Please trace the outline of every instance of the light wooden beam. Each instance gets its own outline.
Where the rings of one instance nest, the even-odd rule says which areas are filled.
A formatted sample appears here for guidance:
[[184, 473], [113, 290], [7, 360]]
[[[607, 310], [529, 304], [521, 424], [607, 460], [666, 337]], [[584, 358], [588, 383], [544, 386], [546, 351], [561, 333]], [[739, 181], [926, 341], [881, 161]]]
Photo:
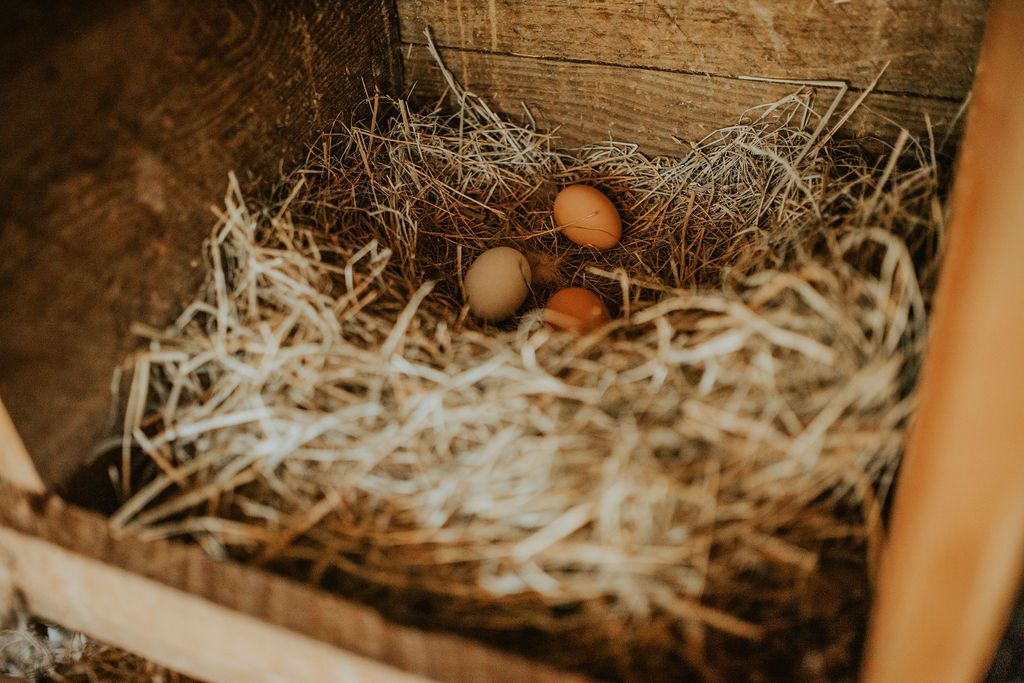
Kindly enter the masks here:
[[410, 683], [427, 680], [250, 617], [119, 569], [77, 554], [50, 543], [0, 526], [0, 547], [6, 551], [0, 563], [0, 571], [9, 571], [11, 583], [21, 591], [32, 614], [99, 638], [177, 671], [204, 680], [228, 683], [344, 681], [354, 683]]
[[41, 493], [45, 491], [45, 487], [13, 423], [1, 400], [0, 402], [0, 479], [4, 479], [18, 488], [34, 493]]
[[448, 633], [418, 629], [391, 621], [372, 608], [256, 568], [210, 558], [198, 546], [161, 540], [145, 541], [128, 532], [114, 537], [105, 517], [67, 504], [54, 495], [34, 496], [0, 481], [0, 571], [24, 595], [32, 613], [205, 680], [360, 681], [432, 679], [442, 681], [485, 680], [500, 683], [528, 680], [540, 683], [578, 683], [585, 678]]
[[982, 50], [954, 188], [949, 243], [939, 288], [918, 407], [895, 500], [891, 537], [884, 556], [864, 672], [865, 682], [918, 681], [961, 683], [981, 679], [1000, 640], [1024, 566], [1024, 220], [1024, 1], [997, 0], [993, 5]]

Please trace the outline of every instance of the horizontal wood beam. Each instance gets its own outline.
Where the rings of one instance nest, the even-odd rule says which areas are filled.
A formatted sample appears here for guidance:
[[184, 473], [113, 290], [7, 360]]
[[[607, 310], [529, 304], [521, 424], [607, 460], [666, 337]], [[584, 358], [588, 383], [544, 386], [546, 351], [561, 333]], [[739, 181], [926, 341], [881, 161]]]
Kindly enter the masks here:
[[[637, 143], [645, 153], [679, 155], [688, 149], [678, 141], [694, 141], [715, 130], [735, 123], [745, 110], [777, 99], [795, 91], [799, 86], [730, 78], [659, 71], [449, 49], [441, 49], [442, 59], [460, 82], [499, 110], [520, 117], [524, 103], [536, 117], [539, 125], [549, 130], [557, 127], [563, 144], [575, 144], [614, 139]], [[917, 136], [926, 134], [926, 113], [942, 135], [942, 127], [956, 120], [962, 104], [943, 99], [872, 93], [846, 126], [852, 133], [893, 140], [902, 126]], [[435, 100], [444, 92], [445, 84], [426, 46], [407, 44], [403, 49], [406, 85], [412, 87], [414, 101]], [[830, 88], [819, 88], [819, 111], [824, 111], [838, 91]], [[857, 93], [850, 93], [846, 105], [853, 101]]]
[[188, 674], [213, 680], [267, 680], [310, 681], [341, 680], [350, 681], [414, 680], [413, 675], [447, 682], [464, 680], [566, 682], [586, 679], [457, 636], [413, 628], [390, 621], [371, 608], [254, 568], [211, 559], [199, 547], [166, 541], [144, 542], [129, 534], [113, 538], [104, 517], [63, 503], [54, 496], [34, 497], [0, 481], [0, 571], [7, 571], [35, 614]]
[[0, 526], [0, 545], [6, 556], [0, 563], [0, 572], [8, 572], [8, 579], [24, 597], [28, 609], [36, 616], [86, 634], [193, 677], [226, 683], [348, 681], [354, 683], [401, 683], [427, 680], [261, 621], [81, 555], [39, 539]]
[[775, 0], [662, 0], [658, 2], [609, 2], [605, 0], [489, 0], [485, 2], [463, 2], [456, 0], [398, 0], [401, 37], [406, 42], [423, 42], [423, 30], [429, 26], [438, 45], [482, 51], [723, 76], [747, 75], [795, 79], [840, 79], [862, 88], [870, 84], [884, 64], [891, 63], [879, 88], [886, 91], [960, 99], [969, 91], [989, 0], [925, 0], [782, 2]]

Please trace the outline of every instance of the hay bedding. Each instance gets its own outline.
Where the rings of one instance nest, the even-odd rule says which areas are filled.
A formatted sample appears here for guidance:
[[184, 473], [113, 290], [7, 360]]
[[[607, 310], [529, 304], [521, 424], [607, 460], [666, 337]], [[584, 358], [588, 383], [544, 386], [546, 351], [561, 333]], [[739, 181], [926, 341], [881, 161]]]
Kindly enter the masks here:
[[[416, 113], [403, 102], [371, 97], [363, 124], [339, 125], [314, 146], [307, 165], [261, 201], [244, 195], [234, 176], [206, 250], [208, 282], [168, 330], [136, 328], [149, 346], [134, 357], [118, 480], [126, 500], [112, 521], [152, 538], [189, 536], [217, 557], [244, 558], [370, 599], [389, 614], [431, 626], [470, 631], [562, 663], [612, 677], [671, 675], [689, 669], [710, 680], [761, 675], [800, 678], [849, 675], [856, 658], [870, 576], [882, 533], [880, 521], [904, 441], [943, 227], [934, 144], [902, 137], [880, 157], [843, 137], [835, 105], [820, 116], [807, 90], [746, 113], [741, 122], [710, 134], [680, 158], [646, 158], [634, 146], [610, 141], [559, 151], [557, 135], [498, 117], [448, 75], [451, 107]], [[460, 275], [479, 252], [505, 243], [525, 251], [539, 275], [525, 314], [503, 327], [480, 325], [462, 307]], [[594, 184], [609, 194], [624, 216], [624, 243], [608, 253], [583, 250], [558, 237], [549, 209], [558, 186], [577, 181]], [[532, 308], [569, 283], [601, 291], [617, 319], [582, 339], [551, 330]]]

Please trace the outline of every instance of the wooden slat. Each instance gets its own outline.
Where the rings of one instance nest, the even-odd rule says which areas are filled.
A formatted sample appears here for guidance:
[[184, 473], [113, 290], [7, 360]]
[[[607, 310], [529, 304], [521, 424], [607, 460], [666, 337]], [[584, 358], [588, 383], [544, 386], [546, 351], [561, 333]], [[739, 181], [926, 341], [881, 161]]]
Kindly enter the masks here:
[[16, 60], [0, 69], [0, 388], [10, 412], [47, 483], [60, 486], [110, 427], [110, 386], [113, 369], [136, 343], [127, 330], [133, 321], [165, 325], [197, 287], [203, 276], [200, 245], [214, 222], [210, 209], [224, 195], [228, 172], [235, 169], [244, 184], [258, 177], [269, 183], [301, 161], [318, 134], [364, 98], [364, 88], [390, 90], [399, 75], [387, 0], [365, 0], [327, 5], [316, 0], [221, 3], [58, 1], [60, 20], [52, 22], [27, 0], [0, 3], [0, 37], [20, 49]]
[[268, 624], [72, 552], [33, 537], [0, 527], [0, 547], [8, 552], [7, 568], [12, 583], [21, 591], [34, 615], [98, 638], [190, 676], [219, 683], [348, 681], [354, 683], [412, 683], [423, 679]]
[[[130, 535], [116, 539], [109, 536], [107, 521], [100, 516], [65, 504], [55, 497], [34, 498], [0, 481], [0, 568], [13, 558], [15, 584], [26, 593], [30, 608], [42, 616], [191, 675], [218, 680], [247, 680], [241, 675], [257, 668], [240, 669], [223, 658], [225, 651], [244, 665], [246, 658], [273, 673], [292, 671], [277, 681], [375, 680], [381, 669], [366, 660], [376, 661], [407, 673], [443, 681], [487, 680], [499, 683], [517, 681], [566, 682], [584, 679], [460, 637], [403, 626], [390, 621], [368, 607], [250, 567], [213, 560], [195, 546], [162, 541], [144, 542]], [[332, 667], [349, 666], [364, 679], [335, 678], [327, 668], [317, 679], [302, 662], [292, 662], [292, 651], [297, 659], [307, 656]], [[275, 646], [272, 636], [282, 633], [298, 634], [299, 639], [284, 638]], [[348, 652], [348, 656], [309, 642], [309, 638]], [[217, 624], [217, 631], [205, 630], [205, 623]]]
[[892, 61], [881, 90], [961, 99], [970, 87], [988, 0], [855, 0], [851, 2], [755, 0], [662, 0], [658, 2], [616, 2], [593, 0], [398, 0], [402, 40], [422, 44], [424, 27], [430, 27], [438, 45], [484, 51], [646, 67], [697, 74], [752, 75], [795, 79], [841, 79], [866, 88], [886, 61]]
[[33, 493], [43, 493], [46, 489], [21, 439], [1, 400], [0, 402], [0, 480], [4, 480], [17, 487]]
[[954, 184], [949, 241], [937, 296], [918, 407], [908, 443], [893, 511], [891, 536], [883, 560], [877, 600], [873, 614], [864, 680], [868, 683], [915, 680], [939, 683], [981, 680], [1003, 630], [1024, 571], [1024, 359], [1024, 275], [1024, 202], [1024, 1], [995, 0], [986, 36]]
[[[558, 127], [565, 144], [599, 141], [610, 137], [640, 144], [643, 151], [654, 154], [679, 154], [687, 149], [676, 141], [696, 141], [715, 129], [734, 123], [747, 108], [770, 102], [796, 90], [798, 86], [678, 73], [442, 49], [444, 63], [471, 89], [499, 110], [521, 117], [524, 102], [546, 129]], [[848, 130], [858, 134], [869, 134], [892, 140], [899, 129], [891, 120], [919, 135], [925, 131], [925, 113], [930, 114], [933, 125], [941, 126], [953, 120], [961, 106], [957, 103], [939, 99], [879, 94], [873, 94], [849, 122]], [[414, 86], [414, 100], [436, 100], [444, 88], [442, 77], [425, 47], [408, 45], [403, 52], [407, 85]], [[819, 110], [824, 111], [837, 91], [822, 88]]]

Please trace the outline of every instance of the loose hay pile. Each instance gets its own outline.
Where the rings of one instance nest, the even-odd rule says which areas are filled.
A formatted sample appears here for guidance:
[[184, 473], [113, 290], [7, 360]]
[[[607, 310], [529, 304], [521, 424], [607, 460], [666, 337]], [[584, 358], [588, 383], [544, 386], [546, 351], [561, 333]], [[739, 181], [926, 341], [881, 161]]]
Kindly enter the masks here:
[[[801, 91], [706, 137], [681, 158], [646, 159], [633, 145], [610, 142], [557, 151], [557, 137], [500, 118], [449, 78], [455, 113], [411, 111], [404, 102], [372, 98], [364, 123], [342, 126], [318, 142], [306, 167], [263, 202], [246, 198], [234, 179], [207, 249], [208, 284], [169, 330], [138, 329], [150, 346], [135, 357], [119, 480], [127, 500], [113, 521], [153, 537], [189, 536], [214, 555], [244, 558], [372, 599], [393, 615], [433, 626], [515, 636], [532, 653], [610, 676], [670, 674], [688, 667], [711, 681], [754, 668], [794, 678], [849, 674], [856, 652], [883, 509], [903, 446], [941, 239], [940, 177], [933, 146], [902, 138], [878, 159], [834, 134], [843, 120], [815, 114], [811, 94]], [[539, 277], [531, 307], [560, 285], [584, 285], [604, 294], [617, 321], [583, 339], [553, 332], [533, 312], [502, 328], [481, 326], [463, 311], [459, 277], [477, 253], [504, 243], [528, 252]], [[599, 254], [559, 239], [549, 213], [554, 190], [572, 180], [597, 185], [619, 206], [625, 228], [621, 248]]]

